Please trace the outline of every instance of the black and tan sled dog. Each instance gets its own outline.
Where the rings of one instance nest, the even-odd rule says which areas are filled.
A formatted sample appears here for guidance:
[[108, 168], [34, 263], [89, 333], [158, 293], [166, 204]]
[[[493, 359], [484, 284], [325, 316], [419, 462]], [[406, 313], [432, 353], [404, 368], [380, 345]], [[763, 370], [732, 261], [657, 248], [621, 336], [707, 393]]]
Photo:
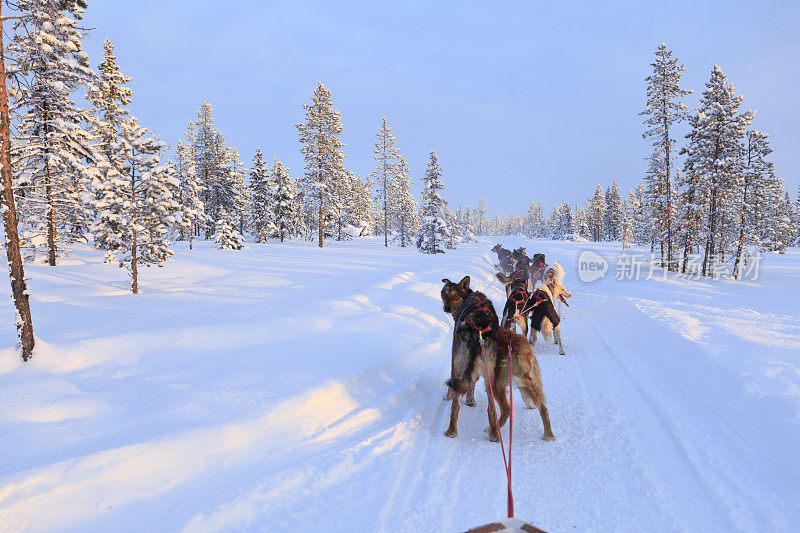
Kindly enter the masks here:
[[[441, 294], [444, 311], [452, 315], [454, 320], [454, 330], [451, 365], [451, 378], [446, 383], [450, 391], [451, 401], [450, 424], [444, 435], [451, 437], [458, 437], [457, 425], [460, 396], [474, 388], [479, 376], [483, 375], [488, 399], [487, 413], [489, 421], [489, 439], [493, 441], [499, 440], [498, 428], [504, 426], [510, 411], [505, 393], [509, 378], [508, 353], [511, 346], [511, 373], [527, 405], [539, 409], [545, 429], [544, 439], [553, 439], [538, 365], [526, 338], [499, 328], [498, 318], [491, 302], [485, 295], [469, 288], [470, 278], [466, 275], [458, 284], [444, 278]], [[496, 422], [491, 404], [493, 400], [498, 402], [501, 412], [500, 419]], [[482, 331], [487, 369], [482, 359], [479, 333]], [[491, 381], [494, 394], [494, 399], [489, 387]]]
[[514, 325], [515, 317], [517, 323], [520, 327], [523, 334], [527, 337], [528, 333], [528, 317], [530, 310], [527, 306], [530, 295], [529, 271], [526, 265], [522, 265], [513, 272], [510, 278], [502, 273], [496, 273], [497, 279], [504, 284], [506, 290], [507, 300], [503, 310], [501, 325], [504, 328], [509, 329]]

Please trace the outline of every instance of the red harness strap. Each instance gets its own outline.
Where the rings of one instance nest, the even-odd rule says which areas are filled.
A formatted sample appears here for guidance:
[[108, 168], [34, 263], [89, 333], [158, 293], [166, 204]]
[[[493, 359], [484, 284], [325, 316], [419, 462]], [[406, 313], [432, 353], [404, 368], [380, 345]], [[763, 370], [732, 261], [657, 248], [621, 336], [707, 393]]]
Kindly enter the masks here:
[[510, 343], [507, 344], [508, 356], [509, 388], [510, 396], [509, 439], [509, 444], [508, 457], [506, 454], [497, 414], [494, 397], [494, 393], [491, 379], [486, 379], [489, 375], [488, 368], [488, 363], [485, 353], [485, 346], [481, 331], [479, 329], [479, 339], [481, 352], [485, 367], [485, 380], [489, 389], [490, 399], [489, 399], [494, 417], [495, 429], [499, 439], [508, 483], [507, 488], [507, 513], [510, 518], [514, 518], [514, 504], [512, 486], [511, 453], [511, 449], [513, 436], [513, 389], [511, 377], [511, 350]]
[[483, 328], [480, 328], [471, 321], [468, 316], [464, 318], [464, 322], [465, 322], [471, 326], [481, 335], [491, 330], [492, 324], [491, 318], [491, 314], [489, 309], [483, 301], [471, 308], [469, 308], [467, 314], [468, 314], [474, 311], [482, 312], [486, 316], [487, 320], [487, 326]]
[[521, 313], [522, 314], [531, 310], [540, 304], [550, 299], [548, 295], [544, 291], [540, 290], [536, 290], [531, 296], [526, 305], [524, 309]]

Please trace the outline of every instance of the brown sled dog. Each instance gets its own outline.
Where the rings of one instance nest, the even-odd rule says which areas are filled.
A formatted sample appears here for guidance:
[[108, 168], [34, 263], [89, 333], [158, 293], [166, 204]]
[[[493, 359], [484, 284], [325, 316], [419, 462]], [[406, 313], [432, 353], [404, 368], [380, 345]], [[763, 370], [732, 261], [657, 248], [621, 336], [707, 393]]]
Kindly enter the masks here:
[[[555, 440], [552, 430], [541, 378], [540, 368], [531, 346], [524, 335], [514, 333], [502, 328], [497, 335], [497, 340], [499, 353], [493, 386], [496, 391], [499, 387], [503, 392], [501, 396], [505, 400], [505, 390], [509, 381], [508, 368], [508, 356], [510, 347], [510, 355], [511, 373], [513, 384], [517, 386], [527, 407], [538, 409], [541, 417], [544, 429], [543, 440]], [[507, 403], [501, 402], [500, 426], [502, 427], [508, 417], [509, 411]]]
[[[511, 342], [511, 372], [524, 390], [523, 398], [527, 405], [539, 408], [545, 427], [545, 439], [553, 439], [543, 392], [538, 364], [525, 337], [508, 332], [502, 333], [498, 325], [498, 320], [491, 301], [484, 295], [469, 288], [470, 279], [467, 275], [457, 284], [447, 279], [442, 280], [444, 284], [441, 294], [444, 311], [452, 315], [455, 323], [452, 352], [451, 377], [447, 382], [451, 398], [451, 410], [450, 423], [445, 435], [449, 437], [457, 437], [457, 422], [459, 410], [459, 397], [473, 388], [479, 376], [483, 374], [488, 399], [489, 439], [493, 441], [499, 440], [498, 428], [504, 425], [510, 412], [505, 392], [508, 381], [508, 347]], [[490, 381], [501, 412], [499, 425], [495, 424], [492, 395], [488, 385]], [[479, 330], [487, 330], [483, 335], [488, 374], [483, 362], [478, 334]]]

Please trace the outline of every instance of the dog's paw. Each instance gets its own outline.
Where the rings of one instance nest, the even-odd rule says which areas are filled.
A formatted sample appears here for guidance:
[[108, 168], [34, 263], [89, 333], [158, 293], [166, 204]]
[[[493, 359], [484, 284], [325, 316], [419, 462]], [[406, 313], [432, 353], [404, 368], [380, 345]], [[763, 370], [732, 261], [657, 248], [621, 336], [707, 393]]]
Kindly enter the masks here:
[[459, 436], [458, 435], [457, 431], [448, 429], [448, 430], [444, 432], [444, 435], [447, 437], [452, 438], [456, 438]]
[[560, 355], [566, 355], [566, 352], [562, 350], [558, 353], [560, 353]]
[[475, 400], [474, 399], [470, 400], [469, 399], [465, 401], [465, 404], [470, 407], [475, 407], [477, 404]]
[[499, 436], [495, 433], [490, 433], [488, 439], [492, 442], [499, 442]]
[[544, 435], [542, 436], [542, 440], [549, 441], [554, 441], [556, 440], [554, 435], [550, 434], [552, 435]]

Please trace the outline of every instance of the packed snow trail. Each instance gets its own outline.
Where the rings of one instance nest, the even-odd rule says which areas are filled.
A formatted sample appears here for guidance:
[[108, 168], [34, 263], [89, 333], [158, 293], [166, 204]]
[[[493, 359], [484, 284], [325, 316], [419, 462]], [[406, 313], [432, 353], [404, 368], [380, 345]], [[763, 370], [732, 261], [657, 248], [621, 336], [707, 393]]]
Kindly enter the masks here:
[[[468, 275], [500, 308], [505, 297], [494, 275], [489, 248], [498, 240], [508, 247], [522, 245], [562, 261], [573, 298], [562, 323], [566, 357], [540, 338], [536, 346], [556, 441], [544, 442], [539, 414], [515, 400], [514, 479], [516, 514], [547, 530], [792, 530], [800, 520], [800, 356], [800, 330], [795, 287], [800, 277], [799, 252], [767, 258], [760, 282], [663, 280], [615, 281], [611, 271], [605, 279], [588, 285], [577, 280], [575, 263], [581, 244], [506, 238], [476, 243], [432, 258], [410, 249], [384, 248], [378, 239], [363, 239], [319, 249], [302, 243], [250, 245], [243, 251], [220, 251], [202, 243], [195, 251], [180, 250], [164, 269], [143, 271], [141, 296], [128, 295], [120, 270], [100, 263], [100, 253], [84, 248], [63, 267], [28, 267], [40, 352], [27, 366], [15, 359], [13, 323], [0, 329], [0, 418], [0, 529], [11, 531], [136, 531], [299, 530], [458, 531], [502, 517], [505, 509], [505, 479], [499, 447], [485, 438], [487, 400], [481, 382], [476, 392], [478, 407], [461, 409], [458, 440], [443, 437], [450, 409], [441, 383], [449, 374], [452, 321], [439, 302], [440, 279]], [[589, 246], [613, 259], [615, 246]], [[12, 313], [5, 287], [1, 313]]]

